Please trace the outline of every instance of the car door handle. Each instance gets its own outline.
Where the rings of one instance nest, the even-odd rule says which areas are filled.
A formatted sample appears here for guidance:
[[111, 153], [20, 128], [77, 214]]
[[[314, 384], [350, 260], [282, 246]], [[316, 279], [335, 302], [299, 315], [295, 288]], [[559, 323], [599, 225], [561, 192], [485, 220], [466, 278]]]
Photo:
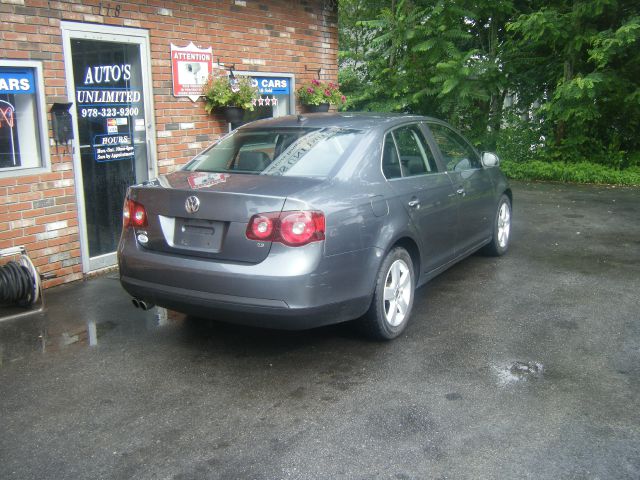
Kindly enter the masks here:
[[408, 206], [412, 208], [416, 208], [416, 209], [420, 208], [420, 201], [416, 198], [414, 198], [408, 202]]
[[457, 188], [456, 192], [458, 195], [465, 196], [466, 194], [465, 190], [462, 187], [458, 189]]

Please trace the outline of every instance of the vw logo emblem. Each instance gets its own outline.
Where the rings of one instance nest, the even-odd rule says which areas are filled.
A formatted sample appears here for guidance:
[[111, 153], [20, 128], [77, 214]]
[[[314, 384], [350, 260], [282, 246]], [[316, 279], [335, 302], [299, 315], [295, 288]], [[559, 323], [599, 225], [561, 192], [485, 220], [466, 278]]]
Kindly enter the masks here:
[[198, 198], [195, 196], [189, 196], [186, 200], [185, 204], [185, 208], [188, 213], [194, 213], [198, 211], [200, 206], [200, 202]]

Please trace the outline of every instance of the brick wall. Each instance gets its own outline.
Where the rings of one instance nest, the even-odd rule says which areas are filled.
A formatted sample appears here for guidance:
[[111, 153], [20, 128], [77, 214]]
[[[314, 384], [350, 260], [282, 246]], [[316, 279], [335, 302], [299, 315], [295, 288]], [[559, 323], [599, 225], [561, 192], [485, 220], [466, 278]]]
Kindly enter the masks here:
[[[316, 75], [309, 70], [322, 68], [322, 79], [337, 81], [337, 30], [334, 1], [322, 0], [264, 1], [238, 0], [181, 2], [147, 1], [116, 2], [89, 0], [67, 2], [39, 0], [0, 0], [0, 58], [40, 60], [43, 64], [48, 112], [53, 97], [72, 97], [72, 92], [67, 92], [60, 21], [72, 21], [147, 29], [150, 41], [158, 166], [159, 173], [171, 172], [188, 160], [203, 147], [226, 131], [226, 125], [220, 116], [206, 116], [202, 101], [193, 103], [187, 98], [173, 98], [171, 88], [170, 43], [183, 47], [191, 41], [199, 47], [213, 47], [214, 58], [228, 65], [235, 64], [238, 71], [294, 73], [298, 84]], [[50, 286], [82, 278], [76, 197], [71, 149], [53, 146], [50, 153], [51, 173], [0, 179], [0, 248], [26, 244], [33, 261], [41, 272], [55, 272], [57, 277], [45, 283]]]

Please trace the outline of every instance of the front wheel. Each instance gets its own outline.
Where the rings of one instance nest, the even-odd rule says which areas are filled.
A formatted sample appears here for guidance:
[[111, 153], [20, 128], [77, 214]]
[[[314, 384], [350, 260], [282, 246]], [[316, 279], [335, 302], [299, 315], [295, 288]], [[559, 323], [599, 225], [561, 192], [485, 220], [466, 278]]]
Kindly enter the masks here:
[[368, 334], [377, 339], [390, 340], [400, 335], [406, 326], [412, 310], [415, 286], [415, 279], [411, 257], [403, 247], [396, 247], [389, 252], [382, 263], [376, 282], [372, 303], [368, 311], [361, 320], [362, 325]]
[[485, 253], [492, 256], [499, 256], [503, 255], [507, 252], [509, 245], [511, 230], [511, 203], [509, 197], [503, 194], [499, 200], [494, 222], [492, 240], [484, 249]]

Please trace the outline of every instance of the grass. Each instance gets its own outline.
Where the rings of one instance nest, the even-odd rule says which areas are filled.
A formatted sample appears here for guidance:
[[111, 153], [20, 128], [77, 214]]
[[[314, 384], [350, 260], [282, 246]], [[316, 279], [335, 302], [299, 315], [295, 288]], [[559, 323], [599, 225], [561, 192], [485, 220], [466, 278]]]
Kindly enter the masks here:
[[502, 170], [508, 178], [519, 180], [531, 180], [554, 181], [569, 183], [607, 184], [634, 186], [640, 186], [640, 167], [632, 167], [622, 170], [611, 167], [589, 162], [568, 163], [564, 162], [545, 162], [537, 160], [522, 162], [504, 160], [499, 164]]

